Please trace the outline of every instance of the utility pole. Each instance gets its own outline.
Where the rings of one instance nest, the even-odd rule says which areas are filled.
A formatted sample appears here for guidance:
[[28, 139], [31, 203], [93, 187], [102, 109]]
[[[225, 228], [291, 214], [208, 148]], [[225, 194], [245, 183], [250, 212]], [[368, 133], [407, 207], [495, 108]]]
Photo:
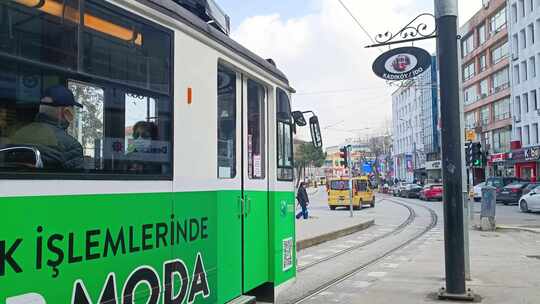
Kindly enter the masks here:
[[352, 176], [353, 178], [352, 169], [352, 161], [351, 157], [352, 151], [352, 147], [353, 146], [350, 145], [346, 146], [346, 152], [348, 155], [347, 162], [348, 160], [349, 174], [349, 201], [350, 217], [352, 218], [354, 213], [353, 212], [353, 187]]
[[438, 298], [469, 300], [473, 298], [472, 293], [466, 289], [464, 237], [462, 177], [462, 142], [460, 110], [460, 98], [457, 21], [458, 11], [457, 0], [434, 0], [436, 22], [438, 34], [437, 41], [437, 56], [439, 61], [442, 135], [442, 148], [444, 196], [445, 270], [446, 287], [441, 289]]

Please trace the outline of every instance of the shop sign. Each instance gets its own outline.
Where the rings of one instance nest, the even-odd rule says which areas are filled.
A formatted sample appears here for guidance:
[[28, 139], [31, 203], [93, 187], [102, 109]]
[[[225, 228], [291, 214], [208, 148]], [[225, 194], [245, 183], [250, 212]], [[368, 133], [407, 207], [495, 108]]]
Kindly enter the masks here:
[[529, 148], [525, 148], [520, 150], [516, 150], [512, 152], [512, 154], [511, 158], [516, 161], [526, 161], [539, 160], [540, 158], [540, 147], [533, 147]]
[[426, 162], [426, 170], [437, 170], [441, 169], [442, 162], [439, 160], [437, 161], [432, 161]]
[[431, 55], [426, 50], [416, 47], [401, 47], [385, 52], [376, 59], [372, 67], [373, 71], [377, 76], [386, 80], [394, 81], [405, 80], [419, 76], [421, 74], [427, 70], [431, 64]]
[[508, 154], [506, 153], [499, 153], [495, 154], [491, 154], [490, 157], [490, 162], [503, 162], [508, 158]]

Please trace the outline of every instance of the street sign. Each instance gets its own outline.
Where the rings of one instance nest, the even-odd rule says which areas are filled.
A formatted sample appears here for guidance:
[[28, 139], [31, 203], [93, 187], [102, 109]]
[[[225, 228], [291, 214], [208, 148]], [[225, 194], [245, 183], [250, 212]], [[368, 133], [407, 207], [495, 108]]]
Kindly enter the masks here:
[[466, 133], [466, 140], [469, 141], [475, 141], [476, 139], [476, 133], [472, 130], [467, 130]]
[[429, 53], [423, 49], [416, 47], [400, 47], [402, 48], [393, 49], [384, 53], [377, 58], [373, 64], [372, 68], [374, 73], [382, 79], [396, 81], [409, 79], [418, 76], [427, 70], [431, 64], [431, 57]]

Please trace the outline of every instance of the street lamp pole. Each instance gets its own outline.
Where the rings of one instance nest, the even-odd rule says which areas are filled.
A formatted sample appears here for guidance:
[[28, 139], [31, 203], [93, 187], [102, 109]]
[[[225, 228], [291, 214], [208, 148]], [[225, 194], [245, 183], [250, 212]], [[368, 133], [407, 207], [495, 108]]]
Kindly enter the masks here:
[[446, 288], [440, 289], [439, 298], [469, 300], [473, 297], [472, 293], [466, 289], [465, 272], [465, 263], [462, 180], [462, 147], [460, 143], [462, 139], [459, 96], [459, 71], [457, 23], [458, 9], [457, 0], [434, 0], [436, 23], [438, 32], [437, 43], [437, 55], [439, 63], [442, 136], [442, 148], [444, 192], [444, 215]]

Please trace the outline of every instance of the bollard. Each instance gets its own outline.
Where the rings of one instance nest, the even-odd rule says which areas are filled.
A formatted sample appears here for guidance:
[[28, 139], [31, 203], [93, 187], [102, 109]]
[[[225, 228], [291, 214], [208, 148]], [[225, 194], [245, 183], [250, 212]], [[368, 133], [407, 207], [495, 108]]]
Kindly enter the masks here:
[[482, 188], [481, 212], [480, 219], [480, 229], [483, 231], [495, 231], [496, 225], [495, 219], [496, 211], [496, 187], [487, 186]]

